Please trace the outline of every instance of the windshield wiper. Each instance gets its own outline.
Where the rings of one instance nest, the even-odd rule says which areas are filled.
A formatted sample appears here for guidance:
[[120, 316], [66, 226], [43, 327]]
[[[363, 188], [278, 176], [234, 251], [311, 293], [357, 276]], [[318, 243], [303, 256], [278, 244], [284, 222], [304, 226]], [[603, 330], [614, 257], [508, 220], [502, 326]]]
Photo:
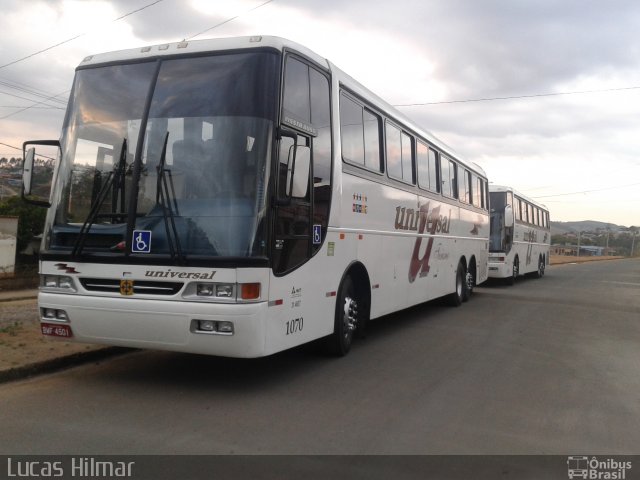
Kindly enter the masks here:
[[125, 175], [127, 151], [127, 140], [125, 136], [123, 140], [120, 157], [117, 165], [115, 171], [109, 172], [106, 180], [102, 185], [89, 213], [78, 234], [72, 252], [72, 256], [80, 255], [85, 245], [87, 236], [98, 216], [99, 211], [107, 197], [111, 189], [112, 191], [112, 213], [107, 215], [115, 218], [124, 216], [126, 212], [116, 213], [118, 191], [121, 195], [121, 200], [120, 204], [121, 210], [124, 208], [125, 186]]
[[162, 210], [168, 244], [172, 260], [177, 256], [179, 263], [184, 263], [184, 257], [181, 246], [178, 231], [175, 222], [175, 215], [179, 215], [171, 169], [166, 168], [166, 154], [169, 132], [166, 132], [160, 159], [157, 167], [156, 204], [160, 206]]

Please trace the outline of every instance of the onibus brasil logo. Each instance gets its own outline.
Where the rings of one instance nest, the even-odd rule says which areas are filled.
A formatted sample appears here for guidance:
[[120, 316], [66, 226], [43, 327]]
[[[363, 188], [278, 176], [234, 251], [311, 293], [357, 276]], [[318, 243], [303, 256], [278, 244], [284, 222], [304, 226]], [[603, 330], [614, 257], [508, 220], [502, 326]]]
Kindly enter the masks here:
[[609, 480], [625, 480], [627, 471], [632, 468], [632, 462], [628, 461], [620, 461], [610, 458], [602, 460], [594, 456], [590, 458], [587, 456], [569, 456], [567, 461], [568, 475], [568, 479], [579, 478], [586, 479]]

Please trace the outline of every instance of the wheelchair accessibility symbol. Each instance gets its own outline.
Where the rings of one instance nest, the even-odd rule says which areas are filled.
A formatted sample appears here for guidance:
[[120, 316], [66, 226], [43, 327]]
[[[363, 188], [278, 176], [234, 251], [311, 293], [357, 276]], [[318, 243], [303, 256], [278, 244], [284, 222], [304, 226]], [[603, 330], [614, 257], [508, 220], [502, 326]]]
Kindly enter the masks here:
[[132, 251], [134, 253], [151, 253], [151, 231], [134, 230], [133, 234]]

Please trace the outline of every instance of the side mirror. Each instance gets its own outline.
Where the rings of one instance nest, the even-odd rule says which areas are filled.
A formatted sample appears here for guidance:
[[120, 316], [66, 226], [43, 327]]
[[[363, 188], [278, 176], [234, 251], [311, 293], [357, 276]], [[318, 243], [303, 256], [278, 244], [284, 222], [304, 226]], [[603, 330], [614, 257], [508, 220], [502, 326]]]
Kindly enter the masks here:
[[31, 187], [32, 177], [33, 163], [35, 155], [35, 148], [29, 148], [24, 156], [23, 171], [23, 191], [22, 193], [23, 197], [31, 195]]
[[287, 184], [288, 188], [286, 193], [292, 197], [299, 198], [305, 198], [307, 195], [309, 184], [310, 162], [310, 148], [306, 146], [297, 145], [290, 148], [294, 150], [292, 167], [288, 172]]
[[[51, 207], [51, 197], [54, 173], [59, 162], [61, 154], [61, 148], [58, 140], [46, 140], [44, 141], [31, 141], [23, 143], [23, 152], [22, 197], [24, 201], [35, 205], [47, 207]], [[38, 146], [38, 154], [35, 146]]]
[[513, 210], [511, 205], [506, 205], [504, 215], [505, 227], [509, 227], [513, 226], [514, 222], [514, 217]]

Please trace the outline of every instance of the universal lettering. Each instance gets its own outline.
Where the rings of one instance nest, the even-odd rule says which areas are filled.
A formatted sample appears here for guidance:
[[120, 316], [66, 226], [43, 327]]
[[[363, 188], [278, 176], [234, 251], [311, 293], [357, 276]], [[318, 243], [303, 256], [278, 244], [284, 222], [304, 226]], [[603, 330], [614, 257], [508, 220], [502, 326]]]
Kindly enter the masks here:
[[206, 280], [212, 280], [216, 272], [212, 270], [210, 273], [200, 272], [186, 272], [174, 271], [170, 270], [164, 271], [158, 271], [148, 270], [144, 273], [146, 277], [159, 278], [176, 278], [183, 279]]

